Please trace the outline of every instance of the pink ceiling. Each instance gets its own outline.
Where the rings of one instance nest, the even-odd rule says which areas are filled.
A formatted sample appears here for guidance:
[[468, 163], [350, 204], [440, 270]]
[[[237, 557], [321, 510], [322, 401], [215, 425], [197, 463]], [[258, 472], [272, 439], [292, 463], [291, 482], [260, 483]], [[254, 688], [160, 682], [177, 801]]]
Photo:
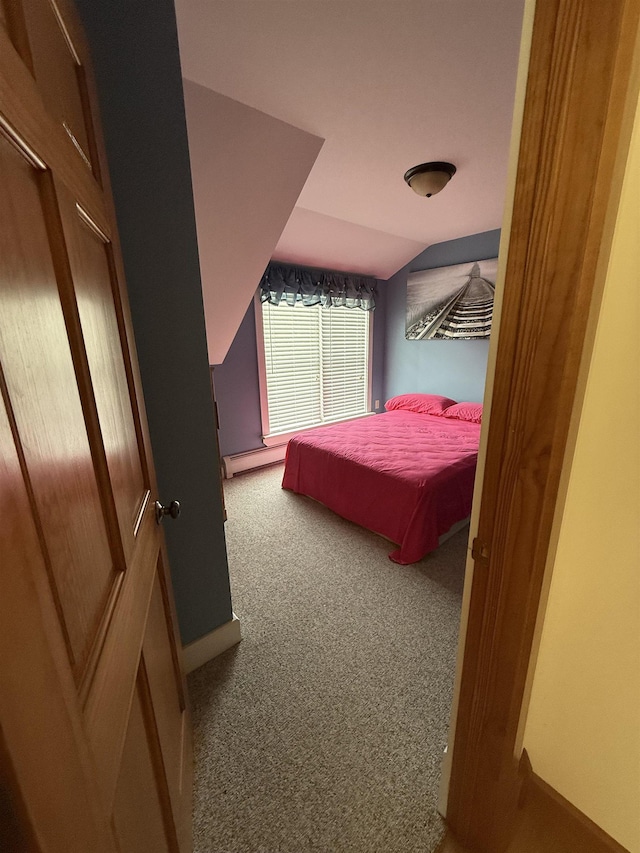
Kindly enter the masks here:
[[185, 80], [184, 91], [206, 328], [210, 364], [220, 364], [224, 359], [284, 227], [323, 143], [321, 139], [207, 88]]
[[339, 269], [386, 279], [406, 263], [406, 259], [415, 257], [425, 247], [422, 243], [393, 235], [296, 206], [291, 215], [273, 253], [274, 259], [298, 264]]
[[[430, 244], [500, 227], [502, 212], [523, 0], [218, 0], [176, 0], [183, 76], [326, 140], [273, 254], [281, 260], [373, 273], [385, 279]], [[459, 170], [443, 193], [428, 200], [417, 196], [403, 183], [404, 170], [419, 162], [444, 159], [453, 162]]]

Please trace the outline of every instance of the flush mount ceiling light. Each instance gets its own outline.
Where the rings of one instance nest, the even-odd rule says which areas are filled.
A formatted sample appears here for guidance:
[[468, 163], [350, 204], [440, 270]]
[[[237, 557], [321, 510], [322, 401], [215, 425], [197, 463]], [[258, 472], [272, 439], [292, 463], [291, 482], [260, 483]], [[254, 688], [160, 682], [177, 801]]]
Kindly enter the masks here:
[[417, 194], [424, 197], [430, 197], [439, 192], [444, 188], [456, 171], [456, 167], [453, 164], [445, 162], [429, 162], [412, 167], [404, 174], [404, 179]]

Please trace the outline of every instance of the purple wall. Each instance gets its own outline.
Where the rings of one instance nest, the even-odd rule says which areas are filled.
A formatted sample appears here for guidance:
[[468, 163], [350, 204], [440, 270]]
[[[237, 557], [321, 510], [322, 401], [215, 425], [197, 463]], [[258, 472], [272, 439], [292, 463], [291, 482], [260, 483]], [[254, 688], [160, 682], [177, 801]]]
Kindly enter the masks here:
[[263, 447], [262, 436], [256, 340], [253, 299], [222, 364], [212, 367], [214, 389], [218, 410], [220, 451], [223, 456]]

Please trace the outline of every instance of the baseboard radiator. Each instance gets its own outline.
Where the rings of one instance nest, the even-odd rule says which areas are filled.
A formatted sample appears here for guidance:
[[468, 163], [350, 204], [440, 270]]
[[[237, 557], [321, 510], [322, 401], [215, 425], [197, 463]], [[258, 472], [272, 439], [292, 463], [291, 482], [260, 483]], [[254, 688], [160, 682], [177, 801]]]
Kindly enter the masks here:
[[266, 466], [280, 462], [285, 459], [287, 443], [270, 447], [265, 447], [237, 454], [230, 455], [222, 457], [225, 478], [230, 479], [236, 474], [245, 471]]

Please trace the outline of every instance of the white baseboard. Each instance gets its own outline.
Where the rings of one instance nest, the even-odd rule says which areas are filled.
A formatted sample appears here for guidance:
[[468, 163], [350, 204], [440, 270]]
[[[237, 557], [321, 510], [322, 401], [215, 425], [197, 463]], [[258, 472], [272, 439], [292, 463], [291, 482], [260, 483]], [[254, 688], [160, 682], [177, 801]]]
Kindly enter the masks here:
[[241, 641], [241, 632], [240, 621], [234, 612], [232, 619], [223, 624], [204, 636], [182, 647], [183, 665], [186, 673], [190, 673]]
[[230, 479], [237, 473], [248, 470], [261, 467], [279, 462], [285, 459], [287, 444], [285, 443], [276, 446], [260, 448], [242, 453], [222, 457], [224, 466], [225, 478]]
[[452, 758], [452, 752], [445, 746], [441, 767], [441, 775], [438, 794], [437, 810], [442, 817], [446, 819], [447, 813], [449, 790], [451, 774]]

